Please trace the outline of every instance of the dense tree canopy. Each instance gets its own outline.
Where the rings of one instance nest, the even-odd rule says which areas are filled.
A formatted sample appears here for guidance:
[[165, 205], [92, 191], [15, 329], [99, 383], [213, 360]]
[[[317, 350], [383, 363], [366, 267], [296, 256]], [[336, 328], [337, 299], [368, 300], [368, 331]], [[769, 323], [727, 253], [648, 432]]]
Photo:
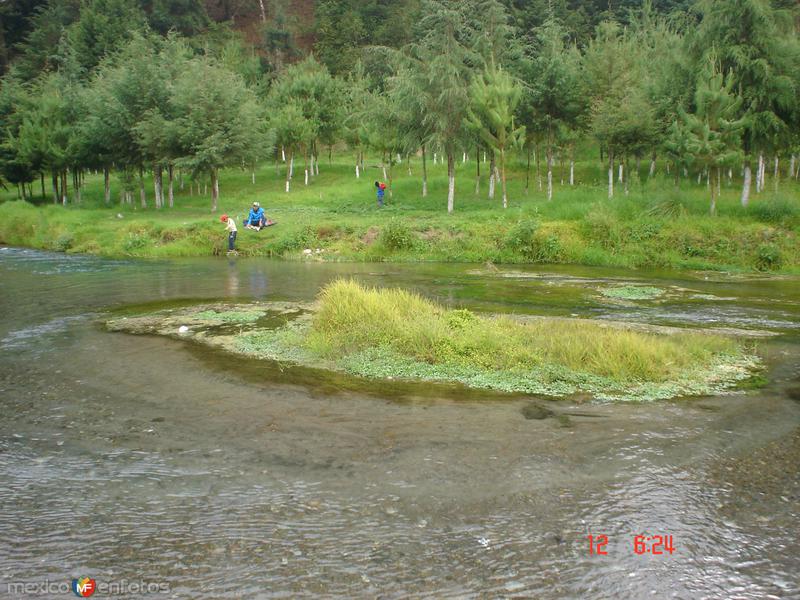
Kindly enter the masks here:
[[[398, 157], [420, 155], [423, 194], [427, 194], [427, 161], [443, 157], [448, 166], [447, 211], [456, 210], [456, 158], [488, 154], [491, 197], [509, 156], [523, 144], [528, 158], [546, 156], [547, 198], [553, 198], [553, 162], [571, 160], [576, 145], [596, 143], [607, 166], [609, 197], [620, 182], [625, 190], [640, 178], [639, 160], [649, 160], [652, 178], [659, 157], [677, 178], [687, 174], [719, 185], [722, 169], [742, 173], [742, 203], [748, 203], [752, 162], [757, 159], [756, 191], [763, 189], [767, 160], [795, 165], [800, 143], [800, 8], [788, 0], [669, 0], [604, 2], [487, 0], [324, 0], [292, 3], [285, 0], [52, 0], [26, 3], [11, 0], [0, 5], [0, 66], [4, 73], [0, 87], [0, 177], [7, 183], [22, 185], [48, 177], [55, 202], [79, 201], [84, 170], [104, 170], [107, 202], [111, 201], [111, 173], [117, 173], [123, 201], [130, 201], [137, 182], [141, 205], [147, 204], [144, 172], [152, 172], [156, 207], [172, 205], [173, 171], [210, 182], [215, 207], [220, 167], [250, 167], [273, 156], [286, 161], [287, 192], [298, 161], [303, 160], [304, 183], [310, 185], [320, 168], [319, 153], [338, 145], [350, 147], [356, 154], [355, 176], [362, 174], [365, 152], [373, 154], [390, 178]], [[166, 169], [169, 193], [163, 194], [161, 176]]]

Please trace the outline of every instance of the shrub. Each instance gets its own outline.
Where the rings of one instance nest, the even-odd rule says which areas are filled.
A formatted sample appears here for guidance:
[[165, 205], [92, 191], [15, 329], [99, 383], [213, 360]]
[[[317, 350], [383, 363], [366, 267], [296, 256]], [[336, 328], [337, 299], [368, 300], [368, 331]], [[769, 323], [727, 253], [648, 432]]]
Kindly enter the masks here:
[[74, 234], [68, 231], [60, 233], [58, 237], [51, 243], [51, 250], [58, 252], [65, 252], [69, 250], [73, 247], [74, 243]]
[[532, 259], [536, 252], [536, 233], [539, 226], [537, 222], [529, 219], [528, 220], [520, 221], [507, 232], [503, 241], [504, 248], [514, 253], [521, 255], [526, 258]]
[[381, 242], [386, 249], [393, 250], [399, 250], [410, 249], [415, 246], [416, 238], [410, 228], [406, 225], [398, 220], [392, 219], [383, 229], [380, 236]]
[[779, 269], [783, 261], [782, 253], [779, 246], [770, 242], [766, 242], [759, 245], [757, 249], [756, 263], [755, 265], [758, 270], [762, 271], [766, 271]]

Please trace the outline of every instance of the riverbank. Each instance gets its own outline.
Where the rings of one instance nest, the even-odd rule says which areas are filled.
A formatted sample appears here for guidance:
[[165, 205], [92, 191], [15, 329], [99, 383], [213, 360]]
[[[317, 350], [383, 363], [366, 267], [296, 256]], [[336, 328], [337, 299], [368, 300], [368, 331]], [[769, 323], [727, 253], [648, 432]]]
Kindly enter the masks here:
[[0, 240], [3, 244], [112, 257], [179, 257], [224, 254], [225, 236], [217, 215], [227, 212], [240, 222], [255, 199], [278, 224], [260, 232], [240, 229], [237, 245], [241, 255], [278, 257], [287, 259], [348, 261], [544, 263], [628, 267], [683, 268], [800, 273], [800, 194], [795, 182], [783, 182], [778, 192], [766, 191], [754, 197], [748, 210], [739, 206], [737, 182], [723, 188], [717, 216], [708, 215], [706, 185], [684, 180], [678, 191], [668, 179], [644, 177], [612, 200], [605, 197], [602, 168], [595, 159], [578, 163], [575, 186], [557, 184], [553, 200], [547, 201], [533, 172], [526, 195], [524, 166], [516, 164], [509, 179], [509, 208], [503, 209], [498, 198], [487, 200], [486, 167], [476, 196], [474, 161], [459, 165], [455, 214], [445, 213], [446, 175], [441, 165], [429, 166], [429, 195], [421, 197], [418, 160], [408, 175], [406, 164], [395, 167], [391, 196], [382, 210], [376, 207], [372, 182], [381, 173], [376, 165], [358, 180], [342, 155], [304, 186], [299, 174], [290, 193], [283, 191], [283, 166], [264, 165], [254, 173], [232, 170], [222, 174], [220, 207], [216, 215], [209, 212], [210, 201], [197, 184], [184, 180], [184, 190], [176, 189], [175, 207], [160, 209], [115, 203], [103, 205], [102, 175], [88, 176], [80, 204], [54, 205], [48, 199], [37, 205], [12, 200], [9, 192], [0, 197]]

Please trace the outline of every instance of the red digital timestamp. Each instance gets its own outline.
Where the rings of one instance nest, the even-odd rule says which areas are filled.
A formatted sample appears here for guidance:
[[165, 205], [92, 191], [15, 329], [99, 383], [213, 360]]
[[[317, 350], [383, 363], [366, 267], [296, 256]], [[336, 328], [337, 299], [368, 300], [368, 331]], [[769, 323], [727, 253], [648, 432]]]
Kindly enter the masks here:
[[[668, 554], [672, 555], [675, 550], [672, 535], [656, 535], [652, 536], [638, 535], [633, 538], [633, 551], [637, 554], [641, 555], [648, 554], [657, 555]], [[604, 534], [596, 535], [589, 534], [587, 538], [589, 542], [589, 551], [590, 555], [608, 555], [606, 548], [608, 542], [608, 536]]]

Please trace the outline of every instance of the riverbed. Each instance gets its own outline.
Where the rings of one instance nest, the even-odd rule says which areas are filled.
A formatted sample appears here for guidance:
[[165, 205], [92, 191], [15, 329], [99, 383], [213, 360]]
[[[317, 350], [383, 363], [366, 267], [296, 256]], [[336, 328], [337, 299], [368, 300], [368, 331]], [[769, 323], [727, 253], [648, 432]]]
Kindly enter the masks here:
[[[214, 598], [380, 597], [385, 598], [580, 598], [584, 597], [783, 598], [800, 597], [800, 278], [695, 272], [676, 273], [546, 266], [347, 264], [214, 258], [168, 261], [125, 261], [0, 247], [0, 479], [0, 594], [19, 583], [64, 582], [86, 575], [101, 583], [141, 581], [163, 584], [161, 597]], [[576, 317], [682, 327], [737, 329], [755, 333], [767, 384], [720, 395], [644, 403], [597, 402], [587, 398], [554, 399], [496, 393], [443, 384], [368, 380], [230, 355], [179, 340], [107, 332], [102, 322], [129, 307], [163, 307], [210, 301], [309, 302], [328, 281], [345, 275], [371, 285], [405, 287], [452, 307], [464, 307], [477, 312]], [[640, 300], [607, 291], [639, 287], [660, 290]], [[672, 553], [646, 540], [647, 553], [633, 539], [672, 536]]]

